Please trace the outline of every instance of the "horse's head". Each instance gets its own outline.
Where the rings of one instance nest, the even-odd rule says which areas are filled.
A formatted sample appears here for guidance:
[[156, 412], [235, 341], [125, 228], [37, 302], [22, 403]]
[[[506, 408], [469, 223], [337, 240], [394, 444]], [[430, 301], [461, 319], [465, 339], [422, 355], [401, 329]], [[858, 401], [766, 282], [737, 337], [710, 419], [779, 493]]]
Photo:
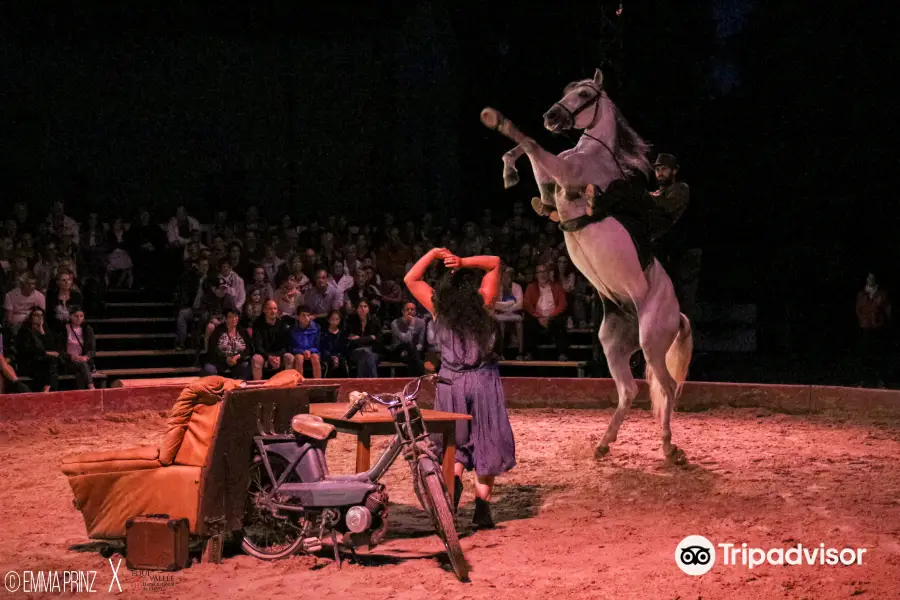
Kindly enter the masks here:
[[603, 75], [601, 70], [597, 69], [593, 78], [576, 81], [571, 83], [565, 88], [563, 97], [558, 101], [543, 115], [545, 128], [551, 132], [555, 132], [573, 129], [582, 130], [591, 128], [597, 120], [600, 105], [600, 101], [603, 96]]

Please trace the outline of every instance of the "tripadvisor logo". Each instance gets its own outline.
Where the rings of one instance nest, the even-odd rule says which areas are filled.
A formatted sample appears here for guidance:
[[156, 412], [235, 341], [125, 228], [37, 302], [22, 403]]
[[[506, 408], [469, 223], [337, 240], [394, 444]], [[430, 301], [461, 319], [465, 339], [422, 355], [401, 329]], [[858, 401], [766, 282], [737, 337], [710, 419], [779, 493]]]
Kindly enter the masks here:
[[677, 546], [675, 552], [675, 562], [684, 573], [694, 576], [702, 575], [710, 571], [716, 562], [717, 554], [720, 558], [720, 563], [726, 566], [734, 566], [739, 565], [751, 569], [766, 564], [778, 566], [812, 565], [833, 566], [839, 565], [848, 566], [862, 564], [865, 548], [839, 548], [827, 547], [822, 542], [817, 546], [804, 546], [801, 542], [789, 548], [776, 548], [766, 549], [751, 547], [746, 544], [722, 543], [715, 545], [703, 536], [692, 535], [683, 539]]

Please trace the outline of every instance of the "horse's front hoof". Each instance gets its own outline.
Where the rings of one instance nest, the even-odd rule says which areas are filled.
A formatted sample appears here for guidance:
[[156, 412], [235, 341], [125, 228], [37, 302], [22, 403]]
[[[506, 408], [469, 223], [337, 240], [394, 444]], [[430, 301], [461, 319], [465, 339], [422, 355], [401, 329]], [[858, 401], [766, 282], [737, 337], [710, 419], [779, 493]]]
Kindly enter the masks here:
[[686, 453], [681, 449], [675, 446], [673, 447], [667, 458], [668, 461], [675, 465], [680, 466], [687, 464], [687, 460]]
[[610, 450], [609, 446], [605, 445], [599, 445], [595, 447], [594, 456], [595, 459], [599, 460], [609, 454]]
[[504, 171], [503, 177], [504, 181], [504, 188], [508, 189], [517, 185], [519, 181], [519, 177], [517, 171]]

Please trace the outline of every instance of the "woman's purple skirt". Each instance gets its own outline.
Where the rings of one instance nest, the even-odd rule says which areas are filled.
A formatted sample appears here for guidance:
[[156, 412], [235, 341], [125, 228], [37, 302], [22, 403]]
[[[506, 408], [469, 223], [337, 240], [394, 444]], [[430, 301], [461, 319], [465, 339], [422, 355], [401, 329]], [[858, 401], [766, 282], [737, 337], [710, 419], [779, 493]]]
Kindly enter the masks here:
[[[506, 407], [504, 392], [496, 365], [486, 365], [473, 370], [463, 371], [453, 371], [445, 367], [440, 369], [440, 376], [452, 381], [452, 385], [438, 383], [436, 387], [435, 410], [472, 415], [472, 421], [456, 421], [456, 461], [463, 464], [467, 470], [474, 470], [478, 476], [495, 476], [510, 470], [516, 465], [514, 438]], [[441, 436], [432, 436], [442, 455], [443, 451]]]

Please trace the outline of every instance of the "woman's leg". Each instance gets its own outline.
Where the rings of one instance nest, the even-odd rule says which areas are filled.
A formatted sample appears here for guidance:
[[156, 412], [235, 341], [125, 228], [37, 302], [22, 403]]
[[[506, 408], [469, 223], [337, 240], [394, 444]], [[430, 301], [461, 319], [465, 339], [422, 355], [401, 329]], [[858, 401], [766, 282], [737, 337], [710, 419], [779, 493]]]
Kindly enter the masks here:
[[242, 380], [246, 381], [250, 380], [252, 376], [251, 369], [249, 362], [245, 361], [236, 364], [231, 370], [233, 378]]
[[56, 391], [59, 389], [58, 384], [58, 374], [59, 364], [58, 359], [49, 356], [46, 362], [47, 377], [45, 386], [49, 386], [49, 391]]
[[89, 363], [85, 362], [72, 362], [72, 368], [74, 376], [76, 389], [82, 390], [93, 387], [91, 371]]
[[494, 487], [495, 476], [477, 476], [475, 486], [476, 496], [486, 502], [490, 502], [493, 485]]
[[517, 357], [521, 359], [524, 358], [524, 333], [523, 320], [518, 320], [516, 323], [516, 334], [518, 346], [518, 355]]

